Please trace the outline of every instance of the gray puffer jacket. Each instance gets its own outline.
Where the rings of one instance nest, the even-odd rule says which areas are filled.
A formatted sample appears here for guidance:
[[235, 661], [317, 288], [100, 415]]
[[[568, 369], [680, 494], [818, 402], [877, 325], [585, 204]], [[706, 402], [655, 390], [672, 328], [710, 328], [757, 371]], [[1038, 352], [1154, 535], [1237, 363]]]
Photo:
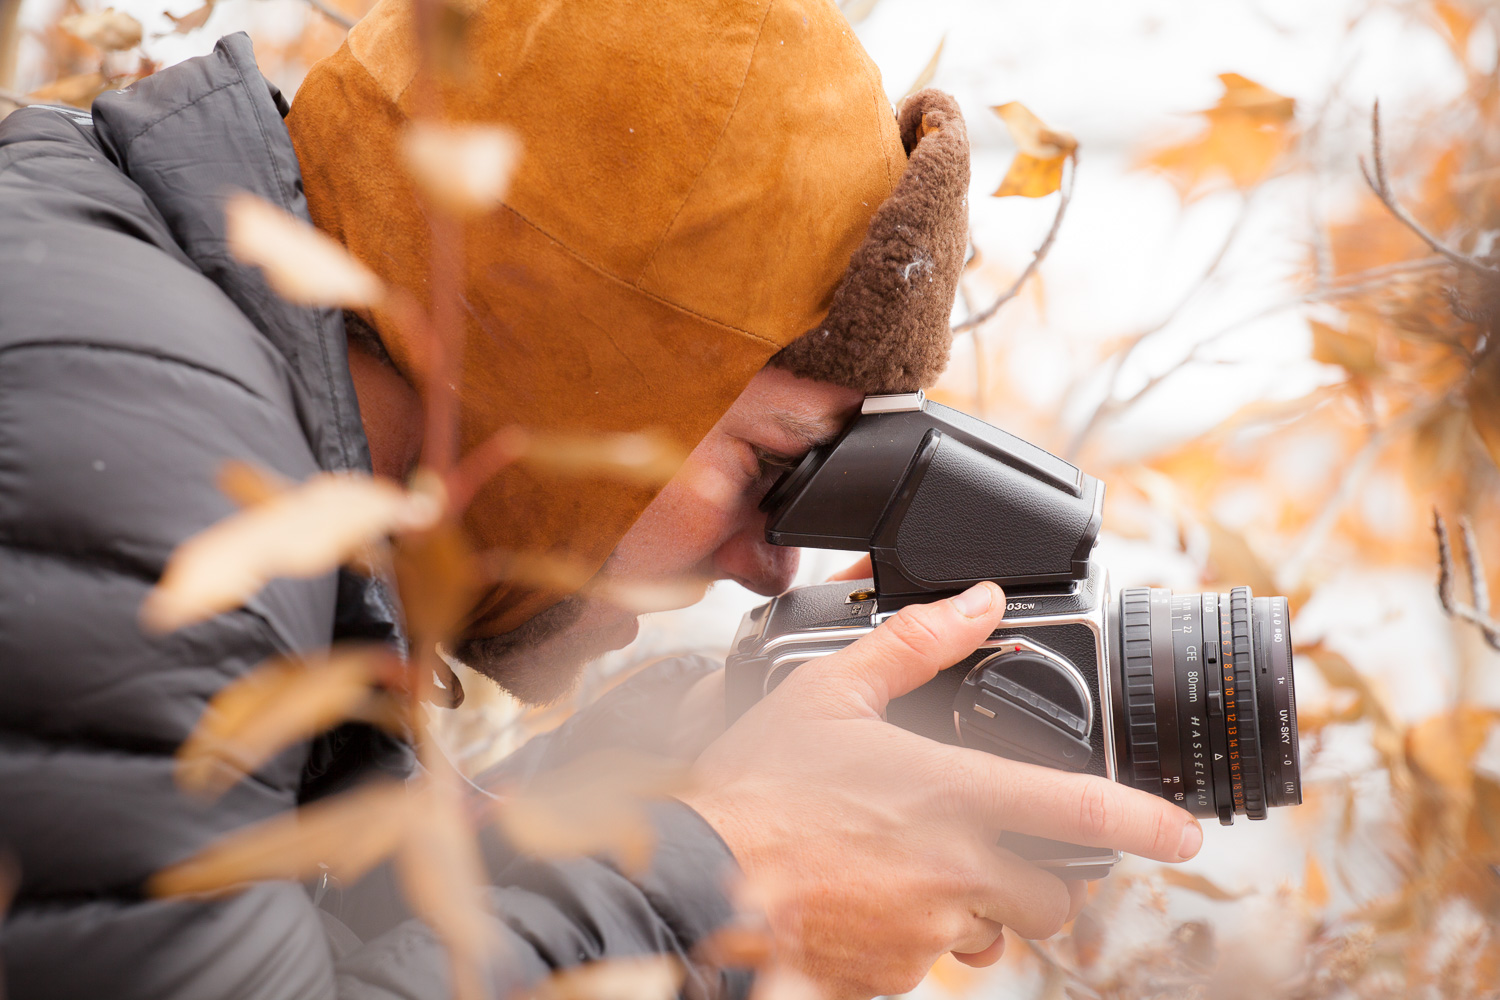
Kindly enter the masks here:
[[[217, 690], [274, 654], [319, 650], [335, 638], [400, 639], [399, 613], [378, 585], [350, 574], [273, 582], [244, 607], [161, 639], [142, 635], [137, 612], [174, 546], [232, 511], [214, 480], [224, 461], [243, 458], [297, 480], [318, 471], [370, 468], [337, 312], [289, 306], [226, 251], [223, 201], [243, 189], [306, 218], [298, 164], [282, 120], [287, 105], [258, 72], [246, 36], [224, 38], [212, 53], [98, 98], [91, 112], [28, 107], [0, 121], [0, 850], [20, 871], [19, 889], [0, 934], [0, 960], [9, 999], [446, 997], [446, 974], [440, 943], [378, 889], [336, 893], [343, 920], [317, 907], [304, 885], [266, 882], [225, 898], [165, 902], [144, 897], [144, 880], [228, 832], [381, 773], [407, 773], [410, 749], [371, 729], [351, 724], [282, 754], [212, 805], [190, 800], [173, 786], [173, 754]], [[658, 952], [685, 954], [730, 913], [721, 886], [733, 860], [711, 829], [685, 806], [664, 804], [657, 812], [659, 847], [652, 871], [630, 880], [602, 861], [538, 864], [488, 843], [496, 952], [490, 973], [499, 998], [557, 968], [596, 958]], [[696, 974], [687, 987], [695, 994], [743, 992], [746, 982]]]

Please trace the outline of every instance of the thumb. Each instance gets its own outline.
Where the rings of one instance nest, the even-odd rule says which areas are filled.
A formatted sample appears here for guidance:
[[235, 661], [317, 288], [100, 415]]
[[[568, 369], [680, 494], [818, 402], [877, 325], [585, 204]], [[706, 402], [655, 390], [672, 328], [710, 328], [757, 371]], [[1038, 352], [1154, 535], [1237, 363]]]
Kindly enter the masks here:
[[834, 682], [851, 687], [866, 699], [872, 711], [882, 713], [890, 700], [910, 692], [973, 652], [1004, 618], [1005, 594], [995, 583], [983, 582], [952, 598], [928, 604], [907, 606], [866, 636], [837, 653], [815, 661], [816, 668], [808, 683]]

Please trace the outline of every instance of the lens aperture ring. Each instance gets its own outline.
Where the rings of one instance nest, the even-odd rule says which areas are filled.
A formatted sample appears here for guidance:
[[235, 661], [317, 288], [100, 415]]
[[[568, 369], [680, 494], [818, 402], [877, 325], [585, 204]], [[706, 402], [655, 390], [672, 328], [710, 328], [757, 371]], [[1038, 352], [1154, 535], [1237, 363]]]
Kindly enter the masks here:
[[1243, 787], [1243, 810], [1249, 819], [1265, 819], [1266, 805], [1260, 747], [1260, 727], [1257, 703], [1257, 681], [1253, 637], [1251, 628], [1252, 597], [1250, 587], [1236, 587], [1230, 592], [1231, 628], [1233, 659], [1233, 700], [1236, 710], [1236, 721], [1229, 731], [1231, 748], [1238, 742], [1238, 759]]
[[1156, 712], [1156, 697], [1153, 669], [1150, 593], [1149, 588], [1128, 588], [1121, 591], [1122, 659], [1127, 740], [1133, 785], [1159, 796], [1163, 791]]
[[1222, 596], [1212, 592], [1202, 594], [1202, 614], [1205, 655], [1205, 677], [1207, 684], [1208, 731], [1212, 760], [1215, 811], [1222, 825], [1232, 825], [1235, 808], [1229, 765], [1229, 752], [1226, 733], [1226, 706], [1223, 698], [1224, 676], [1221, 667], [1221, 648], [1222, 644], [1221, 613]]

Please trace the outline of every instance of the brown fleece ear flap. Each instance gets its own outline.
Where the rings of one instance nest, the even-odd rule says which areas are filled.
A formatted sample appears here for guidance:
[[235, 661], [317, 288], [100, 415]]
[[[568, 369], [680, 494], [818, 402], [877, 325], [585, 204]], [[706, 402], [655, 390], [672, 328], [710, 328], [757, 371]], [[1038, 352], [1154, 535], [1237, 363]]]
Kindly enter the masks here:
[[932, 385], [946, 367], [951, 343], [949, 320], [967, 245], [968, 223], [969, 146], [964, 120], [952, 97], [930, 88], [905, 100], [898, 115], [898, 128], [910, 159], [892, 195], [879, 207], [835, 294], [825, 320], [779, 351], [769, 363], [802, 377], [829, 382], [868, 393], [911, 391]]

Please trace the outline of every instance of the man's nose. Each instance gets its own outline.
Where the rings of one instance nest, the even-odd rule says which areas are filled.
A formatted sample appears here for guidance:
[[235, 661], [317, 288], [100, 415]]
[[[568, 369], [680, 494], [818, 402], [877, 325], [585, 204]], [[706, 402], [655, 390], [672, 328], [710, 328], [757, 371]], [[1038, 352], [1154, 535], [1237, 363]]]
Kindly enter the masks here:
[[800, 549], [773, 545], [765, 541], [763, 524], [738, 532], [715, 552], [714, 569], [717, 577], [732, 579], [748, 589], [764, 596], [774, 596], [786, 590], [791, 584], [799, 564]]

